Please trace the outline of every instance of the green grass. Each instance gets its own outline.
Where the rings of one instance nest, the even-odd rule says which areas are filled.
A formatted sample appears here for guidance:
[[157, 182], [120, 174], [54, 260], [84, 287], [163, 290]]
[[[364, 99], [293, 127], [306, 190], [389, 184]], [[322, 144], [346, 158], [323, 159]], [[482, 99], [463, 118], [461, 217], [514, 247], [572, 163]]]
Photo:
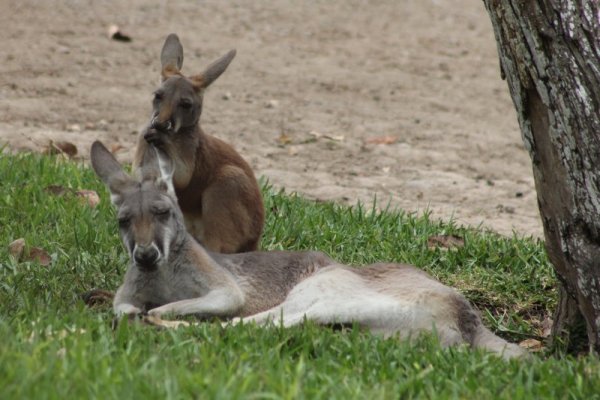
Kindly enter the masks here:
[[[51, 157], [22, 154], [0, 156], [0, 369], [0, 397], [8, 399], [33, 398], [222, 398], [315, 399], [426, 398], [531, 399], [535, 398], [600, 399], [600, 362], [592, 356], [578, 358], [537, 355], [530, 362], [504, 361], [492, 355], [463, 348], [440, 349], [432, 337], [424, 337], [412, 343], [377, 337], [357, 330], [335, 331], [310, 324], [290, 329], [262, 328], [246, 325], [223, 329], [215, 323], [169, 331], [122, 323], [114, 331], [111, 327], [112, 315], [109, 305], [88, 309], [80, 299], [80, 294], [93, 288], [117, 289], [129, 261], [117, 236], [117, 224], [104, 187], [87, 167]], [[455, 286], [480, 308], [487, 326], [514, 342], [540, 335], [539, 322], [556, 306], [556, 280], [539, 240], [502, 237], [395, 211], [379, 212], [359, 206], [353, 208], [309, 201], [265, 187], [265, 200], [268, 218], [262, 245], [265, 249], [319, 249], [342, 261], [358, 265], [383, 260], [416, 264], [447, 284]], [[47, 268], [30, 261], [19, 262], [9, 255], [7, 244], [23, 236], [28, 245], [47, 249], [53, 261]], [[101, 195], [102, 203], [93, 210], [73, 195], [54, 196], [43, 189], [50, 185], [96, 190]], [[465, 238], [465, 246], [454, 250], [428, 249], [428, 237], [450, 233]]]

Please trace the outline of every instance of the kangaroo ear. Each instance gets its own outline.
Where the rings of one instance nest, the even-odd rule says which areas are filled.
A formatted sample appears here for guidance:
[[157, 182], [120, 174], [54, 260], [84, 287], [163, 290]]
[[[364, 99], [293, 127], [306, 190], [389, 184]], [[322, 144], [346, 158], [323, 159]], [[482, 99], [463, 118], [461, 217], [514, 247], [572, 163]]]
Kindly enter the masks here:
[[161, 52], [161, 63], [162, 67], [161, 76], [163, 81], [167, 79], [171, 76], [178, 73], [181, 69], [183, 62], [183, 48], [177, 35], [172, 33], [167, 36]]
[[121, 166], [112, 154], [101, 142], [95, 141], [92, 145], [90, 155], [93, 168], [96, 173], [107, 186], [111, 193], [111, 199], [114, 205], [119, 205], [122, 201], [122, 196], [127, 187], [133, 183], [133, 180], [123, 171]]
[[190, 77], [190, 78], [196, 91], [199, 91], [206, 88], [220, 76], [226, 69], [235, 56], [237, 51], [233, 49], [223, 56], [208, 66], [201, 74]]
[[176, 199], [176, 196], [173, 184], [174, 164], [171, 159], [165, 151], [155, 146], [153, 146], [156, 156], [160, 173], [160, 178], [157, 183], [159, 187], [167, 192], [171, 196]]

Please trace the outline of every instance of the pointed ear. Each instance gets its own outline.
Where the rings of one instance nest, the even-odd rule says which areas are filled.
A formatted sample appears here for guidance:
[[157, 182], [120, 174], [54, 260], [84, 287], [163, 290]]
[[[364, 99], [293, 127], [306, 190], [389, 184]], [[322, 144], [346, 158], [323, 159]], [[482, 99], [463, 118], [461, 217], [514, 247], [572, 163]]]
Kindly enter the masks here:
[[91, 162], [94, 170], [98, 176], [107, 186], [111, 193], [111, 200], [115, 205], [119, 205], [122, 201], [122, 196], [127, 187], [133, 183], [133, 180], [123, 171], [121, 166], [109, 150], [99, 141], [95, 141], [92, 145], [90, 154], [91, 158]]
[[163, 81], [167, 79], [171, 76], [178, 73], [181, 69], [183, 62], [183, 48], [177, 35], [172, 33], [167, 36], [161, 52], [161, 63], [162, 67], [161, 76]]
[[199, 91], [206, 88], [220, 76], [226, 69], [235, 56], [237, 51], [233, 49], [223, 56], [208, 66], [201, 74], [190, 77], [190, 81], [191, 80], [196, 91]]
[[170, 195], [176, 200], [175, 190], [173, 185], [174, 163], [164, 150], [160, 149], [155, 146], [153, 146], [158, 163], [160, 174], [160, 180], [157, 180], [158, 185], [163, 189]]

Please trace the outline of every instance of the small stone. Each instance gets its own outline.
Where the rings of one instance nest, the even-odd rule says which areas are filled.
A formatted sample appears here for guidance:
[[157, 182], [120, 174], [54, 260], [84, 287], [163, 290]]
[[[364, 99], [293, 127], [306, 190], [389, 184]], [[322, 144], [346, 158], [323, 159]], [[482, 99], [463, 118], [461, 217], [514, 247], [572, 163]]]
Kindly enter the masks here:
[[101, 119], [101, 120], [97, 122], [97, 129], [106, 131], [107, 130], [109, 125], [107, 121], [105, 119]]
[[279, 102], [277, 100], [273, 100], [273, 99], [265, 103], [265, 107], [268, 108], [277, 108], [279, 106]]

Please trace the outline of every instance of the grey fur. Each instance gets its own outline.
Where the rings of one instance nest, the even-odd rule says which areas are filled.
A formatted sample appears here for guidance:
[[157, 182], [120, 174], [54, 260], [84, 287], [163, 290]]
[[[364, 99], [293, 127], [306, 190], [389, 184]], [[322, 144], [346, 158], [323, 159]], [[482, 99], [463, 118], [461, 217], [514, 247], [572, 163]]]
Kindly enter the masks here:
[[[461, 294], [437, 281], [424, 272], [410, 265], [386, 263], [380, 263], [358, 268], [341, 265], [321, 252], [253, 252], [238, 254], [220, 254], [208, 252], [187, 233], [176, 198], [165, 189], [165, 182], [149, 178], [140, 182], [128, 179], [119, 208], [119, 216], [125, 215], [129, 222], [120, 228], [123, 241], [129, 250], [140, 243], [146, 246], [151, 242], [162, 249], [161, 256], [154, 265], [137, 265], [134, 258], [113, 301], [116, 314], [136, 314], [145, 311], [154, 319], [166, 314], [194, 314], [200, 317], [222, 317], [235, 324], [242, 319], [262, 324], [270, 321], [287, 326], [302, 323], [306, 318], [329, 326], [355, 323], [377, 333], [410, 337], [425, 331], [436, 332], [443, 347], [464, 343], [499, 353], [506, 358], [522, 356], [527, 352], [498, 337], [484, 327], [476, 311]], [[111, 177], [119, 175], [120, 166], [103, 146], [93, 144], [91, 156], [94, 168], [111, 189]], [[168, 205], [168, 215], [163, 212]]]
[[233, 49], [209, 65], [199, 77], [199, 79], [201, 82], [201, 87], [204, 88], [208, 87], [211, 84], [225, 71], [235, 56], [237, 50]]
[[178, 69], [176, 70], [181, 70], [183, 62], [183, 48], [181, 44], [177, 35], [173, 33], [168, 35], [163, 46], [161, 53], [161, 64], [163, 69], [170, 67]]

